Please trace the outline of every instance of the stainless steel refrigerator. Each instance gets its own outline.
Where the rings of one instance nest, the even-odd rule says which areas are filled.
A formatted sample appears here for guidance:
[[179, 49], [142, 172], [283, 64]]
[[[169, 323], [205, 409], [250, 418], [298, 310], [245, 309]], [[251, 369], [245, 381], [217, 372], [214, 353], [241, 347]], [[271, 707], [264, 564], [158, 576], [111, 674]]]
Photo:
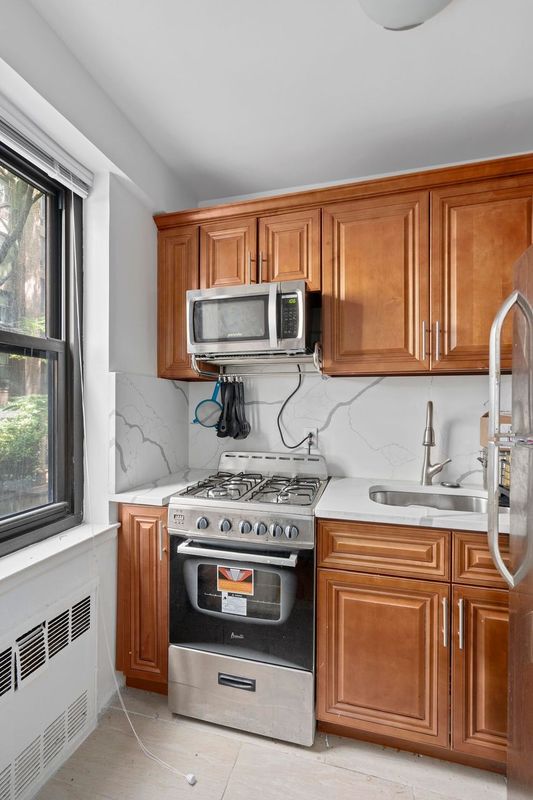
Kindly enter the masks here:
[[[495, 319], [491, 330], [490, 353], [489, 455], [488, 470], [489, 510], [488, 518], [489, 544], [495, 564], [510, 588], [508, 800], [532, 800], [533, 796], [533, 245], [524, 254], [515, 265], [514, 290], [504, 302]], [[513, 311], [512, 433], [502, 436], [500, 429], [500, 354], [501, 332], [506, 318]], [[511, 448], [510, 541], [511, 555], [510, 564], [504, 564], [499, 547], [498, 525], [499, 519], [499, 448], [503, 445]]]

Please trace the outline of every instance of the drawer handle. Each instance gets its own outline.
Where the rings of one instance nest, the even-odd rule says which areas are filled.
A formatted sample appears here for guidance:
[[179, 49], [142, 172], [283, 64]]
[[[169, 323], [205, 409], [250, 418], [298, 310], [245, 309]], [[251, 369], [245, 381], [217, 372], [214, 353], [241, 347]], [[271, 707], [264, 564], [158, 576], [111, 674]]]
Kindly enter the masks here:
[[256, 691], [256, 680], [232, 675], [224, 673], [218, 673], [218, 684], [224, 686], [254, 692]]

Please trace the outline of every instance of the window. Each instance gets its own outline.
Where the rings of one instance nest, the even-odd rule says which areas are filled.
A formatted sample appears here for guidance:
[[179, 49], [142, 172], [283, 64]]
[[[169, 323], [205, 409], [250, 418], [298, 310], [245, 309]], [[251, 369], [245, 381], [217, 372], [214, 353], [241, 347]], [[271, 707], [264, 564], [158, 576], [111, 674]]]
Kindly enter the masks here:
[[83, 482], [80, 371], [78, 333], [80, 329], [78, 307], [81, 291], [82, 200], [0, 144], [0, 556], [81, 522]]

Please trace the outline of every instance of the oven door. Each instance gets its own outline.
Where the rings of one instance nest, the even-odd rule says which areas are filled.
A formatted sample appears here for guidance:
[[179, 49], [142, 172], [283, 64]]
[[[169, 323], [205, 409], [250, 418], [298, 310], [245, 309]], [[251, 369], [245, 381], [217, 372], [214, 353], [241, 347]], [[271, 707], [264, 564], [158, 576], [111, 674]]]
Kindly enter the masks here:
[[170, 567], [170, 643], [223, 655], [312, 671], [314, 663], [314, 551], [243, 551], [172, 536]]
[[187, 324], [188, 352], [196, 355], [250, 353], [276, 350], [278, 343], [278, 331], [277, 296], [279, 288], [279, 283], [264, 284], [202, 290], [188, 290], [187, 295]]

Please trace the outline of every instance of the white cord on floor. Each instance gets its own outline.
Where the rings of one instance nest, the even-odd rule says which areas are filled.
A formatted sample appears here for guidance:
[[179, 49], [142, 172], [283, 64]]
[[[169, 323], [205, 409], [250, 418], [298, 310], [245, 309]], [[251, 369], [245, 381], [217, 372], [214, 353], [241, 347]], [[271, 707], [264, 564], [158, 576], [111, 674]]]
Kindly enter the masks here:
[[[78, 339], [78, 359], [79, 363], [82, 415], [82, 423], [84, 442], [84, 459], [86, 490], [85, 495], [87, 499], [86, 508], [92, 510], [92, 495], [90, 482], [87, 440], [85, 394], [80, 317], [79, 290], [75, 219], [73, 198], [71, 198], [70, 211], [72, 253], [76, 307], [76, 319]], [[148, 758], [177, 776], [183, 778], [193, 787], [197, 782], [196, 776], [192, 773], [183, 773], [156, 755], [146, 747], [137, 732], [124, 702], [121, 689], [117, 679], [114, 662], [111, 652], [106, 621], [104, 615], [100, 612], [108, 661], [116, 688], [121, 707], [142, 753]], [[94, 524], [90, 523], [92, 531], [92, 555], [94, 560], [98, 565], [98, 558], [96, 552], [94, 530]]]

